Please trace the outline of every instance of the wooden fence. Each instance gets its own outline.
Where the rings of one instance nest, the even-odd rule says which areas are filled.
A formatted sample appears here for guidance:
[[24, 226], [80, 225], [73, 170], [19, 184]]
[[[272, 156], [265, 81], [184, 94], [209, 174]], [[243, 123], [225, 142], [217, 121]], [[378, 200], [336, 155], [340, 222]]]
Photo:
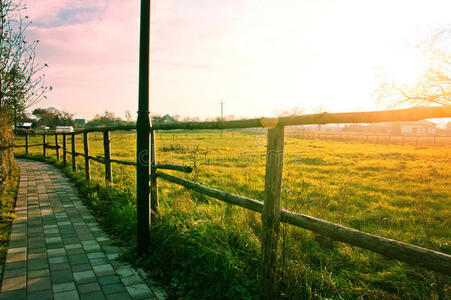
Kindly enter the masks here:
[[[155, 125], [150, 127], [150, 152], [147, 157], [138, 159], [145, 159], [150, 165], [150, 186], [151, 212], [158, 213], [158, 178], [198, 192], [216, 199], [260, 213], [262, 222], [261, 269], [261, 298], [272, 299], [276, 296], [275, 274], [280, 222], [307, 229], [335, 240], [372, 251], [388, 257], [449, 275], [451, 275], [451, 255], [363, 232], [309, 216], [288, 211], [280, 208], [280, 199], [283, 165], [284, 141], [284, 126], [293, 125], [339, 123], [370, 123], [396, 121], [414, 121], [430, 118], [438, 118], [451, 117], [451, 107], [428, 107], [398, 110], [371, 112], [327, 114], [327, 113], [279, 118], [265, 118], [248, 120], [216, 122], [189, 122]], [[164, 173], [158, 170], [167, 169], [190, 173], [192, 169], [186, 166], [167, 164], [158, 164], [155, 147], [155, 130], [193, 129], [268, 128], [266, 159], [266, 170], [263, 202], [211, 188], [188, 180]], [[26, 136], [26, 154], [29, 147], [43, 146], [43, 155], [47, 156], [47, 149], [55, 149], [57, 160], [60, 160], [60, 149], [63, 149], [63, 164], [67, 163], [67, 154], [72, 155], [72, 168], [76, 171], [75, 156], [84, 156], [86, 177], [90, 180], [90, 160], [96, 161], [105, 165], [105, 180], [112, 183], [112, 163], [135, 166], [143, 162], [124, 161], [111, 158], [110, 132], [114, 130], [126, 130], [135, 129], [135, 126], [119, 126], [106, 128], [86, 129], [71, 133], [54, 134], [55, 145], [50, 145], [47, 141], [48, 134], [42, 134], [43, 144], [29, 145]], [[104, 157], [90, 156], [88, 133], [103, 131]], [[75, 138], [76, 134], [83, 134], [84, 153], [76, 153], [75, 148]], [[138, 218], [143, 218], [142, 222], [149, 222], [149, 211], [138, 212]], [[66, 149], [66, 139], [69, 135], [72, 140], [72, 150]], [[146, 237], [141, 236], [148, 233], [140, 231], [138, 227], [138, 240]], [[62, 146], [60, 145], [58, 136], [62, 136]]]
[[293, 130], [286, 132], [286, 137], [293, 138], [316, 139], [324, 139], [339, 140], [354, 141], [366, 143], [387, 144], [414, 145], [447, 145], [451, 144], [451, 135], [398, 135], [379, 133], [368, 133], [362, 132], [358, 133], [348, 132], [315, 131], [310, 130]]

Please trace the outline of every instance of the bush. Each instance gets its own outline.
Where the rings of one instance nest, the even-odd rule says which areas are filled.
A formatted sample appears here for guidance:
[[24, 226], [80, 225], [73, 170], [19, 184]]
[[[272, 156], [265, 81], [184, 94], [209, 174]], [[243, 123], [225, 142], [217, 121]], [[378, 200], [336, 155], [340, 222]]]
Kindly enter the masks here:
[[19, 169], [15, 166], [12, 146], [13, 138], [11, 119], [9, 113], [3, 109], [0, 108], [0, 263], [4, 260], [6, 253], [9, 234], [9, 227], [14, 217], [14, 210], [15, 198], [19, 180]]

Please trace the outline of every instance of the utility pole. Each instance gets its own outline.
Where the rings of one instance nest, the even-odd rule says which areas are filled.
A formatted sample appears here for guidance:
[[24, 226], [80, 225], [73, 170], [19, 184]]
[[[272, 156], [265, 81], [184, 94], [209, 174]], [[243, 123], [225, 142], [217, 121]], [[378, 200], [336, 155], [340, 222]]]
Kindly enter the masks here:
[[[223, 115], [223, 107], [224, 103], [222, 99], [221, 100], [220, 104], [221, 106], [221, 117], [220, 121], [222, 122], [224, 120]], [[221, 130], [221, 138], [223, 135], [223, 130]]]
[[221, 119], [219, 120], [223, 121], [224, 120], [223, 117], [223, 107], [224, 103], [222, 99], [221, 100], [220, 104], [221, 106]]

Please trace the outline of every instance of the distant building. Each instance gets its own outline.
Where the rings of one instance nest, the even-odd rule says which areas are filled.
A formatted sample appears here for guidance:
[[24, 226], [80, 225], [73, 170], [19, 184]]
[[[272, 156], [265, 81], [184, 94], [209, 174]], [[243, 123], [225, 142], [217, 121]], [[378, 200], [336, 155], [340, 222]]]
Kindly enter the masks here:
[[32, 123], [30, 122], [17, 122], [15, 125], [15, 129], [30, 130], [31, 130], [32, 126]]
[[73, 126], [56, 126], [56, 132], [73, 132], [74, 130]]
[[37, 128], [40, 130], [48, 130], [51, 128], [45, 125], [41, 125]]
[[436, 124], [432, 122], [425, 120], [421, 120], [423, 121], [407, 122], [401, 122], [400, 125], [400, 131], [402, 135], [413, 135], [420, 136], [431, 135], [435, 135], [437, 132]]
[[[398, 135], [411, 135], [418, 136], [435, 135], [437, 132], [436, 124], [429, 121], [423, 120], [421, 121], [395, 122], [391, 122], [379, 123], [366, 126], [360, 125], [353, 125], [348, 127], [349, 131], [353, 131], [368, 132], [385, 134]], [[361, 130], [349, 130], [353, 128]]]
[[79, 127], [83, 127], [86, 123], [86, 120], [84, 119], [74, 119], [74, 123], [78, 125]]

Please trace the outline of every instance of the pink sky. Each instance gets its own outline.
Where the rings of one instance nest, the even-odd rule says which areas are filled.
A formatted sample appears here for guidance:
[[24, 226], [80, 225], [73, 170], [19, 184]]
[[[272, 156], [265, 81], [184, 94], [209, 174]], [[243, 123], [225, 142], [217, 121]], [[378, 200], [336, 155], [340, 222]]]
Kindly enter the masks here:
[[[385, 0], [374, 2], [351, 0], [290, 1], [240, 0], [153, 0], [152, 5], [151, 67], [151, 112], [158, 114], [175, 114], [204, 117], [218, 115], [220, 99], [224, 100], [225, 115], [252, 116], [272, 115], [274, 111], [298, 107], [312, 110], [321, 105], [332, 111], [364, 110], [381, 108], [370, 95], [377, 85], [376, 68], [403, 56], [403, 47], [409, 42], [416, 41], [435, 28], [449, 24], [450, 1], [393, 1]], [[52, 106], [75, 114], [75, 117], [90, 118], [107, 110], [122, 116], [127, 109], [135, 114], [137, 107], [139, 12], [139, 1], [109, 0], [27, 0], [28, 14], [33, 22], [28, 34], [30, 39], [39, 39], [38, 61], [50, 65], [46, 71], [48, 83], [54, 88], [46, 100], [36, 105], [42, 108]]]

